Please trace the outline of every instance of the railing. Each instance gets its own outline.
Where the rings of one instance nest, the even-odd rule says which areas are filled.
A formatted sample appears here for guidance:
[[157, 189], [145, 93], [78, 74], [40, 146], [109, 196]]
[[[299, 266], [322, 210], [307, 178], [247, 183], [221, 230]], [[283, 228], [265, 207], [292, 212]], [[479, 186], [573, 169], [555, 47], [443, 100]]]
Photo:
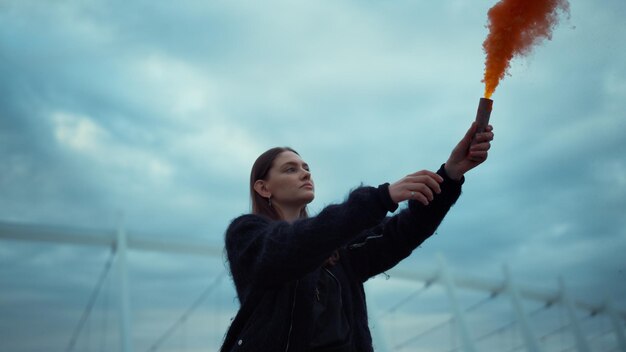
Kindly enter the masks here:
[[[453, 273], [448, 268], [444, 259], [441, 255], [438, 267], [431, 270], [390, 270], [388, 276], [371, 279], [367, 285], [371, 324], [377, 351], [462, 351], [466, 352], [499, 350], [562, 351], [573, 349], [583, 352], [601, 350], [626, 351], [625, 327], [626, 312], [615, 308], [610, 301], [590, 303], [572, 299], [563, 281], [559, 282], [559, 288], [551, 291], [540, 291], [522, 287], [516, 283], [505, 266], [501, 279], [487, 280]], [[122, 227], [115, 231], [100, 231], [11, 223], [0, 223], [0, 239], [12, 241], [27, 241], [92, 246], [111, 250], [97, 279], [86, 306], [76, 323], [76, 327], [69, 335], [65, 351], [75, 350], [80, 337], [86, 334], [85, 327], [112, 268], [116, 270], [114, 288], [117, 294], [119, 350], [125, 352], [134, 351], [131, 297], [128, 251], [134, 250], [197, 256], [203, 258], [213, 258], [222, 261], [222, 248], [205, 244], [161, 241], [127, 235]], [[207, 286], [195, 300], [149, 343], [147, 351], [165, 350], [165, 342], [178, 332], [185, 329], [185, 324], [207, 298], [220, 286], [231, 285], [224, 279], [226, 272], [222, 266], [213, 277], [208, 277]], [[437, 312], [440, 321], [425, 321], [420, 317], [431, 317], [432, 313], [411, 311], [426, 303], [410, 304], [419, 296], [423, 298], [430, 293], [447, 295], [448, 308]], [[380, 295], [375, 292], [385, 285], [390, 276], [397, 285], [411, 285], [410, 294], [390, 303], [385, 295]], [[498, 321], [492, 328], [485, 328], [486, 305], [499, 301]], [[560, 315], [559, 324], [545, 329], [539, 314], [546, 315], [553, 311]], [[591, 318], [605, 321], [603, 329], [589, 329], [583, 325]], [[508, 334], [509, 348], [495, 347], [494, 341]], [[450, 336], [439, 336], [433, 344], [428, 342], [429, 337], [445, 330], [449, 331]], [[466, 296], [483, 295], [477, 303], [469, 304]], [[232, 307], [231, 316], [235, 311], [234, 292], [230, 286]], [[556, 347], [550, 341], [561, 335], [561, 345]], [[527, 305], [536, 305], [535, 309], [527, 311]], [[229, 322], [222, 321], [224, 332]], [[406, 314], [401, 309], [411, 312]]]

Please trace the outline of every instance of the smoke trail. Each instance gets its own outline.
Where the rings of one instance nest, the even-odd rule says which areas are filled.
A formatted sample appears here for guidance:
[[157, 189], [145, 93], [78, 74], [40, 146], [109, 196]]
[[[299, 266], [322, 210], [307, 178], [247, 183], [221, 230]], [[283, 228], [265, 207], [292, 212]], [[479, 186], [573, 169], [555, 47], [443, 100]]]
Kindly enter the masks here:
[[528, 54], [531, 50], [532, 46], [546, 39], [551, 40], [552, 30], [558, 21], [558, 10], [569, 15], [569, 5], [568, 0], [501, 0], [488, 11], [488, 22], [489, 34], [483, 44], [483, 48], [486, 54], [485, 73], [483, 81], [485, 85], [485, 97], [489, 98], [495, 90], [499, 82], [507, 72], [510, 65], [510, 60], [515, 56]]

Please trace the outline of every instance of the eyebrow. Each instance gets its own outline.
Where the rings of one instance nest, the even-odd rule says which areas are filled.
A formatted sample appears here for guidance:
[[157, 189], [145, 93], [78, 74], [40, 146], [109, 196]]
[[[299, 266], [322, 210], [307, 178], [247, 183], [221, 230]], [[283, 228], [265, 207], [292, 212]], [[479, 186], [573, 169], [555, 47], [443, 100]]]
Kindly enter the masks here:
[[[289, 161], [285, 163], [280, 167], [282, 168], [286, 166], [297, 166], [300, 164], [298, 163], [293, 161]], [[302, 162], [302, 166], [308, 168], [309, 166], [306, 162]]]

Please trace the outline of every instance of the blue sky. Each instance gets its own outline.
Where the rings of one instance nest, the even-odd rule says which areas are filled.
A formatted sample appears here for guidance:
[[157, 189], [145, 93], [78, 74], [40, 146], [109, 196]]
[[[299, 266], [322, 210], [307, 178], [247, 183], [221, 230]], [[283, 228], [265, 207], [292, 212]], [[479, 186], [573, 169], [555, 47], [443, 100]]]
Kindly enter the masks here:
[[[486, 12], [496, 1], [332, 1], [296, 2], [273, 0], [260, 2], [230, 1], [7, 1], [0, 2], [0, 202], [0, 221], [105, 229], [115, 228], [120, 212], [130, 233], [164, 239], [196, 241], [219, 245], [230, 219], [248, 211], [247, 177], [255, 157], [270, 147], [287, 145], [296, 149], [310, 165], [316, 184], [316, 198], [310, 207], [314, 213], [331, 203], [340, 202], [355, 185], [391, 182], [419, 169], [438, 169], [472, 121], [482, 92]], [[520, 281], [554, 288], [561, 275], [578, 298], [600, 300], [611, 297], [626, 310], [626, 216], [626, 50], [624, 46], [626, 2], [571, 0], [571, 18], [561, 20], [552, 37], [527, 57], [513, 60], [511, 69], [494, 94], [492, 121], [496, 134], [488, 162], [468, 175], [462, 196], [436, 234], [401, 266], [434, 267], [437, 253], [443, 253], [452, 268], [497, 278], [506, 262]], [[41, 269], [53, 264], [59, 273], [85, 266], [75, 279], [86, 288], [61, 294], [80, 311], [107, 254], [88, 250], [4, 241], [0, 246], [1, 308], [8, 312], [17, 295], [37, 291], [36, 282], [52, 282], [51, 273]], [[185, 276], [200, 283], [206, 272], [194, 269], [204, 265], [182, 258], [155, 258], [140, 253], [133, 260], [137, 273], [185, 269]], [[28, 336], [14, 315], [2, 314], [0, 320], [6, 336]], [[57, 321], [67, 319], [70, 332], [78, 316], [69, 314], [62, 319], [34, 303], [21, 308]], [[14, 338], [11, 342], [23, 350], [39, 350]], [[232, 303], [232, 288], [225, 284], [224, 299]], [[146, 301], [141, 314], [158, 314]], [[66, 342], [69, 332], [60, 330], [58, 341]], [[36, 318], [47, 329], [46, 318]]]

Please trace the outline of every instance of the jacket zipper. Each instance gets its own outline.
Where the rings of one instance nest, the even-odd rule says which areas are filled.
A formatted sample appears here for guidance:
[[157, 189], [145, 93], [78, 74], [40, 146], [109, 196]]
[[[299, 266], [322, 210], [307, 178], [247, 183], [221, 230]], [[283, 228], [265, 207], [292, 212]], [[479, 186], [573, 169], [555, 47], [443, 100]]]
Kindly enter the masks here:
[[290, 344], [290, 338], [293, 328], [293, 318], [295, 309], [297, 293], [297, 289], [299, 284], [299, 280], [297, 280], [296, 283], [294, 291], [294, 295], [291, 313], [290, 320], [290, 325], [288, 334], [287, 339], [287, 344], [284, 352], [288, 352]]
[[339, 281], [333, 273], [332, 275], [332, 272], [326, 268], [323, 269], [336, 281], [336, 282], [339, 289], [339, 297], [341, 305], [342, 303], [342, 289], [341, 285]]
[[382, 233], [381, 235], [374, 235], [366, 237], [363, 242], [353, 244], [348, 246], [349, 249], [352, 249], [359, 248], [365, 245], [369, 240], [383, 237]]

